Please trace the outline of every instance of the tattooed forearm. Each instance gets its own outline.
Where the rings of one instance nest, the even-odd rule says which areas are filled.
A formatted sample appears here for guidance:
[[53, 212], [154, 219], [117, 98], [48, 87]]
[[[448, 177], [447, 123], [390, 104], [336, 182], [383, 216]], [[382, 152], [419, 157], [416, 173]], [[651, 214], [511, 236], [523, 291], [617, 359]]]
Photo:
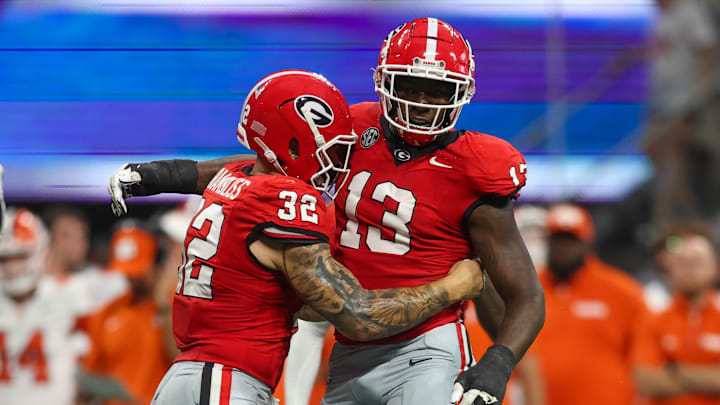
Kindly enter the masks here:
[[283, 261], [284, 271], [293, 286], [302, 296], [307, 304], [336, 326], [341, 333], [350, 338], [360, 340], [373, 340], [393, 335], [409, 329], [454, 303], [447, 288], [440, 283], [432, 283], [413, 288], [404, 288], [373, 290], [365, 290], [350, 271], [332, 258], [327, 244], [316, 244], [309, 246], [296, 246], [291, 245], [283, 247]]

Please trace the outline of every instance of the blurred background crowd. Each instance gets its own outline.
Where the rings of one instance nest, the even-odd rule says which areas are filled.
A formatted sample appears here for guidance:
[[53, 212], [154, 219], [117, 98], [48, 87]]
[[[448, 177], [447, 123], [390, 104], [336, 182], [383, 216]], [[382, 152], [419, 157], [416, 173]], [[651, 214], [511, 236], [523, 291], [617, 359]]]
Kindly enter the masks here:
[[[472, 44], [475, 54], [477, 95], [463, 111], [458, 126], [507, 139], [528, 158], [528, 183], [516, 206], [516, 219], [545, 288], [547, 311], [545, 327], [513, 375], [507, 404], [720, 404], [720, 303], [717, 248], [720, 235], [720, 1], [711, 0], [377, 1], [171, 1], [0, 1], [0, 162], [5, 168], [4, 187], [9, 213], [0, 238], [0, 404], [146, 404], [175, 355], [170, 311], [185, 232], [199, 200], [170, 195], [131, 200], [128, 218], [112, 217], [105, 188], [110, 174], [123, 163], [174, 158], [206, 159], [247, 152], [233, 137], [240, 106], [250, 85], [273, 70], [300, 68], [322, 73], [337, 85], [350, 103], [376, 100], [371, 79], [382, 39], [391, 29], [411, 18], [432, 15], [451, 23]], [[298, 397], [284, 398], [284, 384], [275, 393], [287, 404], [320, 404], [332, 335], [320, 329], [313, 349], [322, 358], [314, 385]], [[482, 353], [490, 343], [469, 305], [465, 316], [475, 352]]]

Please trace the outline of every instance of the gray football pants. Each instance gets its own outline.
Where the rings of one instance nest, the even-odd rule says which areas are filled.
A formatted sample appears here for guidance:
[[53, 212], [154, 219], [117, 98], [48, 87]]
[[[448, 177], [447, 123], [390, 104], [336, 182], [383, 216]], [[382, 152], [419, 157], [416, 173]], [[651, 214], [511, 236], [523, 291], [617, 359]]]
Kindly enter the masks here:
[[448, 405], [454, 381], [462, 370], [469, 368], [474, 363], [469, 343], [467, 332], [463, 324], [458, 322], [440, 326], [406, 342], [381, 345], [345, 345], [336, 343], [331, 354], [326, 395], [322, 400], [322, 405]]
[[189, 361], [181, 361], [173, 364], [161, 381], [150, 405], [274, 405], [270, 387], [254, 377], [239, 370], [216, 363]]

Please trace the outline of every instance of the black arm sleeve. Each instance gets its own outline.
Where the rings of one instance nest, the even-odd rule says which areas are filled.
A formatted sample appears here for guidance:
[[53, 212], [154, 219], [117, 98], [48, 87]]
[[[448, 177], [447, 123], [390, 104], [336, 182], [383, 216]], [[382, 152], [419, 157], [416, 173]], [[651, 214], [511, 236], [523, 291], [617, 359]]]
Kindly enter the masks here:
[[176, 159], [174, 160], [155, 161], [144, 163], [130, 163], [129, 166], [132, 170], [138, 172], [142, 179], [140, 183], [131, 185], [129, 191], [132, 196], [146, 196], [164, 193], [174, 193], [193, 194], [197, 186], [198, 176], [197, 162], [192, 160], [184, 160]]

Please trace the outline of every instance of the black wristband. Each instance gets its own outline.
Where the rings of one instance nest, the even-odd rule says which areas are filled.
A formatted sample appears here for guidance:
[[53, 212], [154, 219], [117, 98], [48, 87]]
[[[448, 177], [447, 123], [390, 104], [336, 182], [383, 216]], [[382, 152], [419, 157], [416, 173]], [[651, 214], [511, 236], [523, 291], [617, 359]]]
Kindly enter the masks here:
[[146, 163], [130, 163], [129, 166], [132, 170], [138, 172], [142, 179], [140, 183], [132, 185], [129, 191], [132, 196], [147, 196], [162, 193], [180, 193], [189, 194], [194, 193], [197, 187], [198, 173], [196, 161], [175, 159], [177, 160], [154, 161]]
[[506, 380], [509, 379], [515, 366], [516, 362], [514, 353], [507, 347], [503, 345], [494, 345], [489, 347], [483, 357], [496, 366], [496, 370], [501, 371], [506, 378]]

